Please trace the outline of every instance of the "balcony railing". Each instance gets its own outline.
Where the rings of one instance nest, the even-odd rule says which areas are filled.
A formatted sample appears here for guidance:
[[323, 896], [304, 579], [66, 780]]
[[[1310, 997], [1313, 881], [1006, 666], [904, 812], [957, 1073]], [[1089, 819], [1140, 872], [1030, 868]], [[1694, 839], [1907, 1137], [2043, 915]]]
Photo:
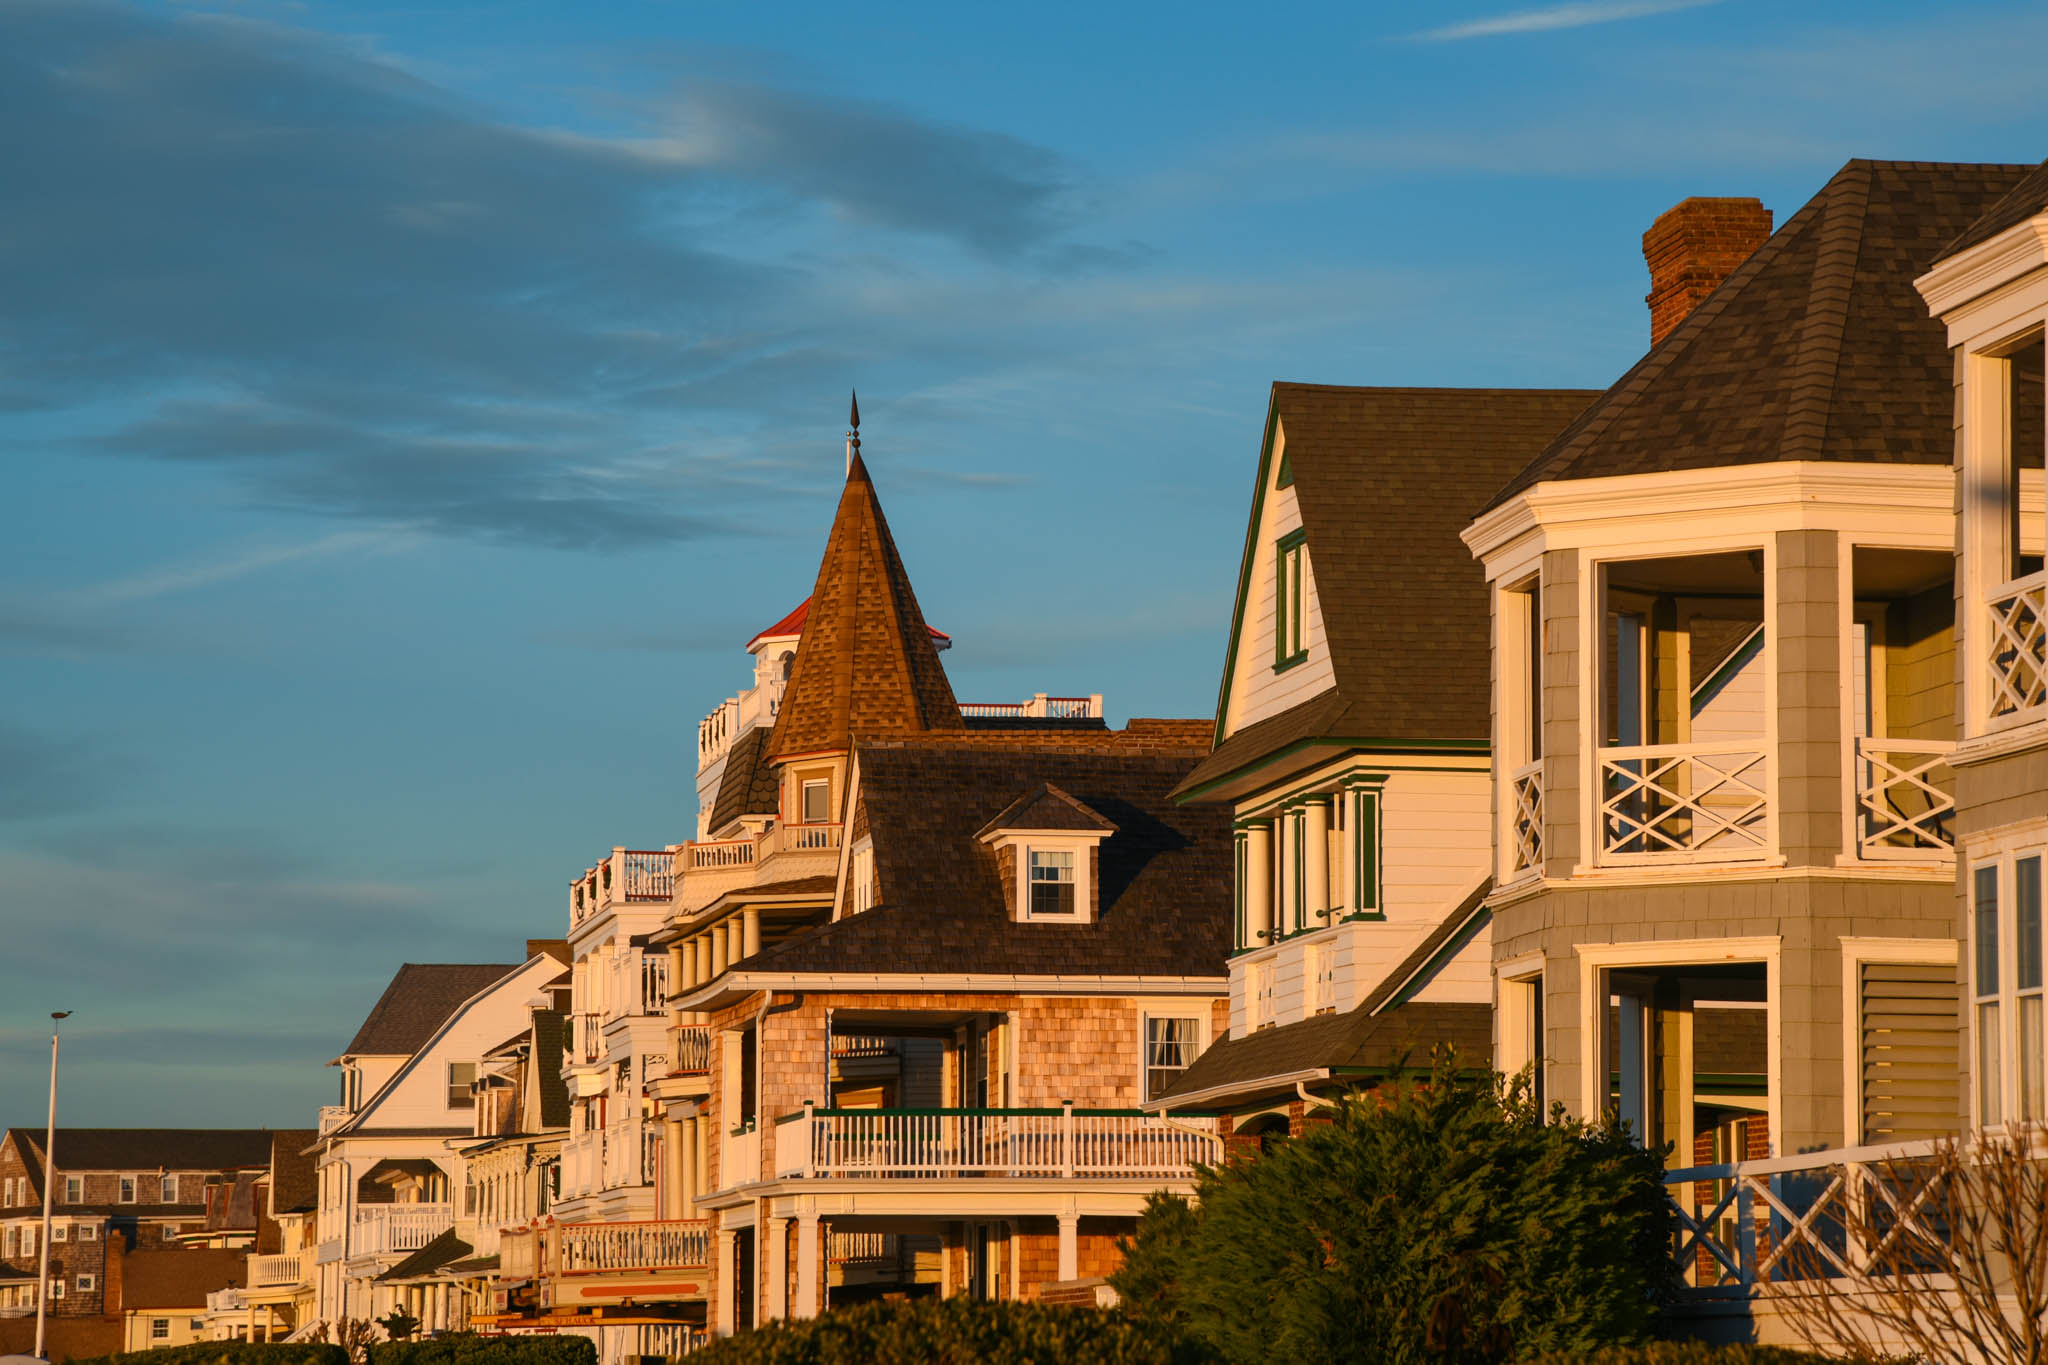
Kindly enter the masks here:
[[599, 1131], [598, 1158], [600, 1185], [602, 1189], [630, 1188], [654, 1184], [659, 1163], [660, 1143], [660, 1125], [636, 1120], [622, 1124], [611, 1125]]
[[1102, 698], [1100, 694], [1081, 697], [1053, 697], [1039, 692], [1028, 700], [1020, 702], [959, 703], [959, 712], [965, 719], [1100, 719], [1102, 715]]
[[453, 1206], [446, 1204], [360, 1205], [356, 1210], [349, 1250], [351, 1255], [377, 1255], [404, 1254], [419, 1250], [453, 1225]]
[[500, 1240], [500, 1279], [529, 1280], [558, 1275], [583, 1275], [703, 1267], [709, 1264], [710, 1224], [706, 1219], [587, 1223], [556, 1223], [544, 1220], [525, 1227], [506, 1227]]
[[2011, 581], [1992, 591], [1989, 603], [1991, 696], [1990, 713], [1994, 720], [2048, 705], [2048, 570]]
[[603, 1015], [598, 1012], [586, 1012], [581, 1015], [580, 1033], [581, 1037], [580, 1057], [585, 1064], [597, 1062], [604, 1054], [603, 1029]]
[[1771, 848], [1768, 754], [1764, 749], [1715, 744], [1687, 744], [1600, 749], [1601, 859], [1612, 864], [1699, 860], [1744, 861], [1766, 858]]
[[657, 949], [642, 953], [640, 963], [640, 1012], [644, 1014], [658, 1014], [667, 1010], [669, 960], [666, 951]]
[[1543, 761], [1538, 759], [1511, 774], [1509, 781], [1511, 794], [1510, 853], [1509, 876], [1513, 876], [1542, 867], [1543, 856]]
[[303, 1282], [307, 1256], [301, 1252], [250, 1256], [248, 1262], [248, 1278], [251, 1287], [266, 1287], [296, 1285]]
[[807, 1108], [777, 1121], [777, 1175], [787, 1178], [881, 1177], [1123, 1177], [1157, 1179], [1191, 1178], [1196, 1164], [1214, 1164], [1221, 1159], [1221, 1143], [1210, 1121], [1177, 1120], [1133, 1110], [1051, 1109], [864, 1110]]
[[789, 853], [837, 851], [843, 826], [836, 823], [812, 824], [780, 824], [767, 831], [759, 841], [757, 860]]
[[738, 839], [688, 844], [687, 871], [725, 870], [752, 866], [756, 860], [756, 841], [752, 839]]
[[727, 755], [739, 729], [739, 699], [729, 698], [700, 722], [699, 741], [699, 771]]
[[1954, 743], [1860, 737], [1856, 740], [1856, 766], [1859, 855], [1866, 859], [1925, 859], [1930, 855], [1947, 858], [1955, 853], [1953, 822], [1956, 805], [1949, 759]]
[[631, 850], [615, 847], [608, 858], [592, 867], [571, 884], [571, 920], [573, 926], [608, 906], [626, 903], [663, 903], [673, 898], [676, 858], [674, 850]]
[[759, 1134], [755, 1121], [749, 1120], [728, 1131], [722, 1148], [720, 1177], [720, 1188], [730, 1188], [759, 1181], [761, 1172]]
[[711, 1029], [706, 1026], [685, 1026], [672, 1031], [676, 1054], [674, 1072], [685, 1074], [707, 1073], [711, 1070], [712, 1046]]

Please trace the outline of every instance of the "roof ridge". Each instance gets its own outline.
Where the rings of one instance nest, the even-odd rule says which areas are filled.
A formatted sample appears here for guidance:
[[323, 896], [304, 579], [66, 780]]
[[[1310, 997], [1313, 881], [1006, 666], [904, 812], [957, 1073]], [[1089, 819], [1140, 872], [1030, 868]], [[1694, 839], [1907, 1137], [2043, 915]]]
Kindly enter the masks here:
[[1800, 339], [1791, 375], [1793, 385], [1779, 442], [1781, 459], [1819, 459], [1824, 444], [1870, 198], [1874, 166], [1852, 162], [1833, 178], [1820, 197], [1827, 202], [1818, 229], [1816, 257]]

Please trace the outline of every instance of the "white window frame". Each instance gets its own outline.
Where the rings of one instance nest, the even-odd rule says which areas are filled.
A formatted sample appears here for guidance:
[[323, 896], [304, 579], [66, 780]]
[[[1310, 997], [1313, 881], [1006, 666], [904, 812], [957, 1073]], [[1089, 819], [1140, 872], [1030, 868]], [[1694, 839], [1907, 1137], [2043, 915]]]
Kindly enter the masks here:
[[96, 1224], [86, 1223], [75, 1225], [75, 1237], [77, 1241], [93, 1241], [98, 1240], [98, 1228]]
[[[831, 823], [831, 795], [829, 778], [804, 778], [799, 782], [798, 823], [807, 825]], [[816, 819], [812, 819], [811, 795], [815, 790], [822, 800], [823, 812]]]
[[[1024, 850], [1024, 883], [1022, 887], [1024, 919], [1074, 924], [1085, 917], [1080, 897], [1082, 876], [1078, 863], [1082, 861], [1073, 849], [1027, 845]], [[1041, 884], [1054, 888], [1066, 887], [1070, 908], [1045, 910], [1039, 909], [1037, 891]], [[1054, 872], [1065, 871], [1065, 876], [1039, 877], [1040, 859], [1046, 859], [1046, 870]]]
[[[470, 1060], [458, 1061], [446, 1062], [447, 1092], [447, 1107], [451, 1109], [467, 1109], [475, 1107], [475, 1097], [471, 1088], [479, 1075], [480, 1068], [478, 1063]], [[467, 1068], [467, 1077], [458, 1082], [457, 1073], [461, 1068]], [[458, 1099], [458, 1083], [460, 1088]]]
[[76, 1287], [79, 1293], [90, 1293], [96, 1291], [96, 1275], [89, 1272], [83, 1272], [76, 1275]]
[[138, 1203], [140, 1183], [140, 1177], [133, 1174], [118, 1176], [119, 1183], [117, 1188], [118, 1202], [124, 1204]]
[[[1138, 1035], [1138, 1055], [1137, 1090], [1142, 1100], [1150, 1100], [1153, 1096], [1148, 1083], [1153, 1069], [1151, 1027], [1155, 1021], [1184, 1021], [1193, 1023], [1192, 1052], [1186, 1065], [1190, 1065], [1206, 1051], [1209, 1043], [1211, 1005], [1209, 1001], [1192, 999], [1188, 1001], [1148, 1003], [1140, 1012]], [[1175, 1070], [1176, 1076], [1187, 1069], [1183, 1066]]]
[[179, 1179], [177, 1175], [169, 1173], [159, 1176], [159, 1204], [170, 1205], [179, 1203], [178, 1194]]
[[850, 864], [850, 874], [853, 880], [852, 913], [862, 913], [872, 908], [874, 901], [874, 861], [872, 839], [865, 839], [853, 849]]
[[64, 1179], [62, 1203], [73, 1204], [84, 1202], [84, 1178], [80, 1175], [65, 1175]]
[[52, 1302], [60, 1301], [65, 1298], [65, 1284], [62, 1278], [52, 1276], [49, 1282], [49, 1297]]
[[[1975, 1126], [1997, 1128], [2019, 1117], [2048, 1118], [2048, 1056], [2035, 1057], [2030, 1096], [2020, 1048], [2022, 1006], [2032, 1002], [2035, 1013], [2048, 1015], [2048, 992], [2040, 981], [2023, 989], [2020, 983], [2019, 869], [2023, 863], [2038, 867], [2035, 897], [2040, 933], [2048, 934], [2048, 905], [2039, 904], [2048, 894], [2048, 844], [2038, 831], [2000, 841], [1970, 858], [1964, 885], [1968, 899], [1965, 918], [1968, 934], [1968, 1071], [1971, 1081], [1970, 1109]], [[1997, 980], [1986, 984], [1979, 919], [1980, 891], [1987, 877], [1995, 892], [1992, 949]], [[1994, 1095], [1986, 1086], [1986, 1042], [1996, 1045], [1997, 1088]], [[1995, 1010], [1997, 1037], [1986, 1040], [1984, 1029], [1987, 1008]], [[2048, 1054], [2048, 1019], [2042, 1019], [2040, 1051]], [[2037, 942], [2037, 954], [2048, 959], [2048, 941]], [[2048, 977], [2048, 960], [2039, 963]]]
[[69, 1225], [64, 1223], [53, 1223], [51, 1227], [51, 1242], [56, 1243], [69, 1241]]
[[151, 1318], [150, 1323], [150, 1340], [155, 1341], [161, 1340], [168, 1341], [170, 1337], [170, 1318]]

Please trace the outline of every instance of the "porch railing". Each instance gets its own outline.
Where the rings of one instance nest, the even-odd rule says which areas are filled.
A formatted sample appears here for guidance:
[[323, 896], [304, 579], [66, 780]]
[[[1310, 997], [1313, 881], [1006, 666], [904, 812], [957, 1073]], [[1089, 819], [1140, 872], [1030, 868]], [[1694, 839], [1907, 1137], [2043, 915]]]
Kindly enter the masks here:
[[1102, 716], [1102, 699], [1100, 693], [1082, 697], [1055, 697], [1040, 693], [1023, 702], [959, 702], [960, 715], [970, 719], [1096, 719]]
[[353, 1232], [349, 1248], [350, 1255], [384, 1255], [415, 1252], [453, 1226], [453, 1208], [447, 1204], [360, 1205], [355, 1211]]
[[753, 865], [756, 857], [756, 841], [750, 838], [696, 843], [688, 845], [688, 870], [693, 871], [733, 869]]
[[578, 1274], [704, 1266], [709, 1262], [709, 1222], [705, 1220], [656, 1220], [636, 1222], [576, 1223], [555, 1225], [544, 1240], [546, 1262], [551, 1273]]
[[761, 1172], [759, 1131], [756, 1123], [750, 1120], [728, 1131], [722, 1149], [719, 1179], [720, 1187], [729, 1189], [740, 1185], [758, 1182]]
[[1856, 740], [1856, 766], [1859, 854], [1866, 859], [1907, 859], [1954, 855], [1954, 778], [1949, 759], [1954, 743], [1861, 737]]
[[1612, 864], [1695, 860], [1740, 861], [1763, 859], [1770, 853], [1771, 837], [1768, 755], [1765, 749], [1715, 744], [1685, 744], [1600, 749], [1601, 859]]
[[1540, 868], [1543, 860], [1543, 761], [1539, 759], [1511, 773], [1509, 781], [1511, 796], [1510, 861], [1509, 876]]
[[1990, 715], [1995, 719], [2048, 705], [2048, 571], [2041, 571], [2007, 583], [1993, 590], [1989, 602]]
[[760, 838], [757, 859], [788, 853], [827, 852], [839, 848], [842, 827], [836, 823], [777, 825]]
[[581, 1015], [581, 1058], [584, 1063], [595, 1063], [604, 1054], [603, 1031], [603, 1015], [598, 1012], [586, 1012]]
[[250, 1285], [260, 1287], [294, 1285], [303, 1282], [306, 1256], [301, 1252], [250, 1256], [248, 1263], [248, 1277]]
[[1079, 1177], [1190, 1178], [1197, 1164], [1213, 1164], [1221, 1160], [1221, 1143], [1210, 1120], [1172, 1119], [1139, 1111], [1073, 1108], [1022, 1109], [854, 1110], [810, 1107], [777, 1120], [777, 1175], [788, 1178], [880, 1177]]
[[[1943, 1241], [1920, 1221], [1936, 1190], [1923, 1179], [1899, 1179], [1900, 1173], [1936, 1151], [1937, 1141], [1924, 1141], [1827, 1150], [1756, 1161], [1675, 1169], [1665, 1175], [1666, 1194], [1680, 1224], [1674, 1247], [1675, 1267], [1691, 1290], [1712, 1294], [1746, 1294], [1770, 1282], [1820, 1278], [1863, 1279], [1899, 1261], [1899, 1238], [1931, 1243]], [[1854, 1229], [1887, 1229], [1875, 1244], [1858, 1240]]]
[[706, 1073], [711, 1069], [712, 1044], [711, 1031], [708, 1026], [685, 1026], [672, 1031], [676, 1054], [674, 1071], [685, 1074]]

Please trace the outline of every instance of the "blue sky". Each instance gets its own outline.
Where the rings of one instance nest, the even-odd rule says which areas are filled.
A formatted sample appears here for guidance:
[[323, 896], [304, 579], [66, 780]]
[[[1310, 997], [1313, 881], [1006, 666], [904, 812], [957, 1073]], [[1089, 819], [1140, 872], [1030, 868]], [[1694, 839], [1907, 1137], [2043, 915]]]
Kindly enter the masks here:
[[1756, 194], [1784, 220], [1847, 157], [2035, 162], [2048, 153], [2048, 14], [2030, 5], [1634, 3], [1289, 6], [334, 3], [146, 6], [0, 0], [0, 901], [0, 1120], [40, 1122], [47, 1010], [69, 1007], [64, 1119], [75, 1124], [305, 1124], [334, 1091], [332, 1058], [401, 961], [515, 959], [522, 939], [564, 932], [566, 881], [610, 845], [659, 846], [691, 832], [695, 722], [744, 680], [743, 642], [808, 591], [839, 478], [847, 389], [861, 389], [866, 456], [963, 700], [1101, 690], [1115, 718], [1211, 711], [1266, 388], [1274, 378], [1355, 384], [1606, 385], [1647, 343], [1640, 231], [1686, 194]]

